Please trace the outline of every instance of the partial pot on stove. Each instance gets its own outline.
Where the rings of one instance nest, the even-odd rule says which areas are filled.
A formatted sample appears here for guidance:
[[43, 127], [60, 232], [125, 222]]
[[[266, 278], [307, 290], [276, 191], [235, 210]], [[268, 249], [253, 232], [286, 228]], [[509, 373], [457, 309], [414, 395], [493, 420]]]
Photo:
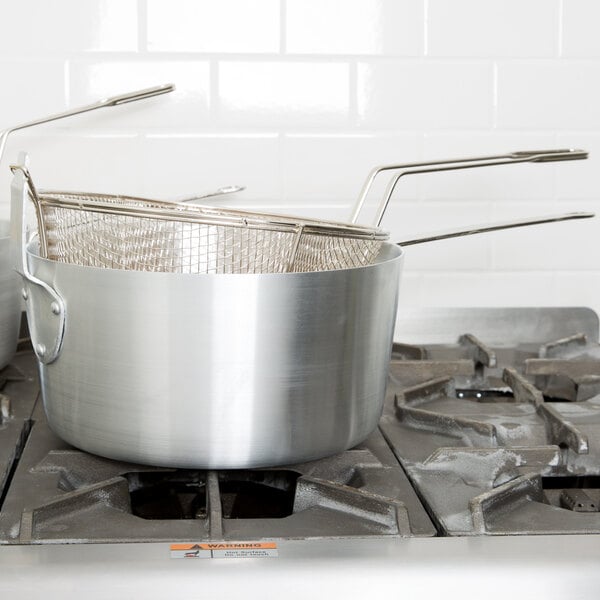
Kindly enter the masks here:
[[[206, 274], [161, 272], [93, 267], [55, 261], [41, 256], [37, 239], [26, 240], [23, 212], [29, 193], [26, 160], [23, 156], [12, 183], [13, 238], [16, 270], [22, 275], [32, 341], [39, 363], [44, 406], [50, 426], [65, 441], [84, 450], [110, 458], [160, 466], [221, 469], [272, 466], [303, 462], [338, 453], [363, 441], [376, 427], [382, 411], [398, 299], [399, 281], [404, 252], [399, 245], [383, 242], [374, 262], [364, 266], [307, 272]], [[480, 227], [408, 241], [412, 243], [552, 220], [593, 216], [584, 213]]]
[[[19, 327], [21, 318], [21, 298], [19, 292], [19, 278], [13, 271], [10, 256], [10, 239], [9, 235], [10, 221], [0, 221], [0, 369], [10, 362], [16, 351]], [[173, 91], [175, 87], [171, 84], [166, 84], [101, 100], [93, 104], [71, 109], [63, 113], [53, 115], [15, 126], [0, 132], [0, 164], [8, 137], [12, 132], [80, 114], [101, 108], [129, 103]]]

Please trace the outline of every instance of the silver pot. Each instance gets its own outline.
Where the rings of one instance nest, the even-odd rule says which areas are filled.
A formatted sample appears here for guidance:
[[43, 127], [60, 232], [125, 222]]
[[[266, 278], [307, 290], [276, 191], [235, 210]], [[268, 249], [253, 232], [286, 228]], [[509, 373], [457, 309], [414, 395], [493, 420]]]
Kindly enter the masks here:
[[34, 348], [39, 360], [43, 402], [50, 426], [65, 441], [84, 450], [110, 458], [162, 466], [208, 468], [241, 468], [296, 463], [334, 454], [357, 444], [374, 430], [381, 415], [397, 305], [398, 287], [403, 251], [393, 244], [386, 244], [375, 263], [366, 267], [313, 273], [202, 275], [113, 270], [60, 263], [39, 257], [35, 240], [25, 250], [22, 212], [27, 196], [24, 174], [18, 170], [12, 184], [12, 210], [17, 269], [23, 274], [27, 313]]
[[133, 272], [61, 264], [37, 256], [32, 244], [26, 256], [32, 276], [50, 284], [64, 305], [64, 329], [54, 299], [29, 279], [25, 283], [32, 338], [39, 359], [44, 405], [51, 429], [72, 445], [106, 457], [156, 465], [204, 468], [241, 468], [301, 462], [340, 452], [361, 442], [376, 426], [382, 411], [395, 317], [402, 252], [398, 246], [386, 245], [375, 265], [332, 272], [254, 275], [203, 275]]

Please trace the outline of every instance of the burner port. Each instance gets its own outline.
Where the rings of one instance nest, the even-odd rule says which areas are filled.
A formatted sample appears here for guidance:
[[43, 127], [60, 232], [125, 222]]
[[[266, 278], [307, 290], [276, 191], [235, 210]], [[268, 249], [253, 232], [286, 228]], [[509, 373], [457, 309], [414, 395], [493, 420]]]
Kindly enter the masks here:
[[600, 504], [600, 476], [592, 475], [586, 476], [566, 476], [542, 477], [542, 487], [546, 498], [550, 504], [568, 510], [587, 513], [594, 512], [599, 512]]
[[228, 519], [243, 519], [282, 518], [291, 515], [293, 511], [296, 489], [296, 482], [300, 475], [296, 472], [285, 470], [267, 470], [263, 471], [227, 471], [219, 473], [219, 485], [222, 508], [223, 518]]
[[137, 516], [144, 519], [172, 520], [181, 519], [205, 519], [207, 514], [206, 487], [206, 473], [201, 471], [193, 471], [182, 470], [171, 472], [167, 471], [133, 472], [123, 475], [128, 480], [132, 513]]

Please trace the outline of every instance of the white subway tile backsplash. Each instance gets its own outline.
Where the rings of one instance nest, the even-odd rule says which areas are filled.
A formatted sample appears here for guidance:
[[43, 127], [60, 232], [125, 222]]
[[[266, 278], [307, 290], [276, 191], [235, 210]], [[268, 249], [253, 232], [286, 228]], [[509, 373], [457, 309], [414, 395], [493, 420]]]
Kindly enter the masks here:
[[[456, 203], [451, 204], [432, 202], [400, 202], [391, 205], [383, 225], [386, 230], [390, 230], [392, 241], [412, 240], [450, 229], [457, 229], [490, 221], [490, 206], [485, 203], [467, 205]], [[444, 240], [406, 247], [405, 270], [411, 272], [435, 270], [442, 271], [448, 270], [459, 271], [479, 270], [488, 268], [491, 264], [490, 239], [484, 235]]]
[[[432, 200], [441, 199], [448, 201], [459, 200], [485, 201], [489, 200], [516, 199], [539, 200], [545, 202], [554, 200], [555, 191], [555, 168], [553, 164], [548, 163], [526, 164], [486, 167], [417, 176], [420, 197]], [[556, 148], [557, 144], [554, 134], [543, 132], [494, 132], [445, 133], [441, 132], [427, 133], [424, 138], [424, 157], [429, 160], [500, 155], [516, 151]]]
[[386, 129], [397, 128], [414, 130], [441, 129], [460, 129], [487, 128], [492, 126], [492, 108], [493, 72], [491, 63], [465, 61], [461, 62], [415, 61], [359, 62], [357, 74], [358, 102], [358, 113], [360, 124], [369, 127]]
[[183, 0], [147, 0], [148, 49], [152, 51], [219, 53], [223, 52], [254, 53], [275, 53], [279, 51], [280, 43], [279, 0]]
[[197, 60], [165, 60], [155, 59], [133, 60], [108, 60], [74, 61], [70, 64], [70, 104], [74, 106], [112, 95], [167, 83], [173, 83], [177, 86], [174, 92], [154, 98], [100, 111], [81, 118], [82, 124], [102, 128], [121, 128], [129, 131], [133, 130], [180, 129], [187, 131], [199, 127], [206, 127], [209, 122], [209, 99], [210, 71], [208, 62]]
[[141, 193], [143, 189], [141, 183], [149, 174], [143, 170], [142, 155], [143, 143], [140, 136], [135, 134], [79, 134], [75, 130], [47, 132], [36, 135], [32, 132], [19, 138], [15, 135], [7, 150], [7, 156], [14, 162], [18, 150], [24, 150], [29, 154], [31, 163], [30, 169], [38, 187], [45, 189], [76, 190], [93, 192], [136, 195]]
[[598, 34], [598, 23], [600, 23], [600, 3], [596, 0], [567, 0], [562, 2], [562, 48], [561, 55], [565, 57], [578, 57], [582, 58], [595, 57], [600, 57], [600, 38]]
[[261, 126], [290, 128], [299, 125], [331, 127], [347, 123], [349, 115], [349, 65], [345, 63], [329, 62], [272, 62], [224, 61], [219, 64], [219, 121], [224, 127], [239, 126], [246, 127]]
[[600, 158], [600, 133], [574, 132], [576, 133], [562, 133], [557, 136], [557, 143], [558, 147], [579, 148], [589, 151], [589, 158], [584, 161], [579, 161], [564, 165], [556, 170], [557, 200], [600, 200], [600, 174], [598, 168], [598, 162]]
[[138, 47], [138, 0], [54, 0], [50, 3], [46, 0], [27, 0], [3, 5], [3, 31], [0, 37], [0, 55], [5, 56], [9, 55], [16, 56], [28, 55], [40, 57], [50, 54], [68, 55], [74, 52], [109, 51], [136, 51]]
[[48, 115], [65, 111], [65, 71], [64, 62], [59, 60], [0, 60], [0, 77], [5, 83], [3, 94], [0, 129], [4, 129]]
[[425, 274], [422, 279], [419, 306], [457, 307], [514, 306], [553, 306], [554, 302], [552, 297], [555, 285], [555, 275], [551, 273], [541, 273], [503, 272], [495, 273], [485, 272], [461, 273], [449, 272]]
[[[342, 202], [347, 208], [347, 214], [357, 198], [370, 171], [374, 166], [412, 162], [420, 158], [421, 137], [415, 134], [407, 133], [385, 136], [370, 134], [338, 135], [286, 135], [283, 142], [283, 177], [286, 201], [294, 203], [313, 200]], [[380, 174], [368, 199], [369, 203], [361, 220], [370, 221], [373, 214], [373, 205], [381, 200], [385, 182], [389, 179], [390, 175]], [[414, 187], [410, 185], [403, 188], [404, 197], [415, 198]]]
[[580, 272], [561, 272], [556, 275], [555, 287], [552, 294], [552, 298], [557, 305], [574, 306], [587, 306], [591, 307], [600, 315], [600, 298], [598, 292], [600, 288], [600, 273]]
[[423, 3], [418, 0], [287, 0], [286, 17], [286, 51], [291, 53], [312, 54], [355, 54], [417, 56], [422, 54], [423, 38], [422, 16], [423, 12]]
[[[281, 194], [279, 172], [279, 137], [275, 135], [224, 135], [150, 136], [144, 140], [143, 167], [147, 175], [144, 184], [144, 193], [156, 197], [176, 197], [210, 192], [223, 186], [236, 185], [246, 186], [246, 190], [230, 197], [207, 201], [225, 206], [236, 205], [242, 208], [250, 208], [262, 203], [280, 199]], [[160, 165], [160, 170], [156, 173], [156, 165]]]
[[[28, 153], [30, 158], [30, 170], [36, 186], [42, 189], [64, 190], [139, 195], [142, 191], [141, 183], [148, 174], [143, 168], [141, 151], [143, 146], [140, 136], [123, 134], [103, 135], [80, 134], [75, 131], [59, 130], [53, 125], [46, 126], [15, 133], [10, 137], [5, 149], [3, 167], [0, 171], [0, 218], [6, 218], [9, 213], [10, 182], [12, 177], [7, 165], [15, 163], [19, 152], [24, 151]], [[33, 208], [31, 204], [27, 209], [33, 215]]]
[[429, 0], [427, 16], [428, 40], [427, 55], [439, 57], [551, 57], [557, 54], [559, 33], [558, 28], [559, 0], [503, 0], [499, 3], [479, 0]]
[[587, 130], [600, 128], [600, 112], [597, 108], [600, 104], [600, 61], [557, 61], [522, 61], [500, 62], [498, 66], [497, 120], [498, 128], [531, 129], [576, 129]]
[[[600, 238], [600, 221], [596, 219], [586, 219], [535, 226], [494, 233], [492, 244], [493, 268], [501, 270], [546, 271], [561, 270], [593, 270], [598, 268], [598, 255], [594, 252], [590, 252], [589, 243], [585, 240], [594, 240]], [[516, 218], [535, 217], [581, 211], [598, 211], [600, 201], [595, 203], [555, 203], [541, 210], [539, 205], [526, 203], [503, 203], [494, 205], [494, 220], [504, 220]]]
[[[590, 151], [589, 161], [503, 167], [407, 177], [399, 184], [382, 225], [396, 241], [438, 230], [530, 215], [581, 210], [600, 211], [600, 110], [600, 38], [596, 33], [600, 7], [594, 0], [249, 0], [26, 0], [5, 4], [0, 73], [7, 84], [1, 112], [5, 127], [125, 91], [173, 81], [178, 89], [172, 94], [15, 133], [9, 141], [0, 172], [0, 218], [8, 215], [9, 164], [21, 148], [32, 153], [32, 172], [40, 186], [174, 198], [231, 184], [247, 185], [247, 191], [214, 202], [229, 206], [345, 221], [369, 169], [377, 164], [494, 154], [523, 149], [581, 147]], [[408, 246], [399, 306], [588, 304], [600, 310], [600, 262], [592, 248], [600, 233], [598, 219]], [[383, 177], [375, 184], [360, 221], [369, 224], [389, 178]]]

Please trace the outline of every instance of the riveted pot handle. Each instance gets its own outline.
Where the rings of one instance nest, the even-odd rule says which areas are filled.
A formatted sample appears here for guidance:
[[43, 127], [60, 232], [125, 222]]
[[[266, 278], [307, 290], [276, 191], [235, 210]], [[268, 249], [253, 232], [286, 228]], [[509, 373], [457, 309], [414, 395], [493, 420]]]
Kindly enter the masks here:
[[[66, 305], [63, 299], [54, 288], [30, 272], [26, 253], [27, 237], [25, 215], [25, 206], [30, 195], [38, 201], [37, 194], [28, 170], [28, 156], [21, 152], [17, 165], [11, 166], [14, 175], [11, 187], [11, 251], [13, 267], [23, 278], [23, 287], [22, 294], [25, 301], [30, 332], [34, 351], [41, 363], [50, 364], [58, 358], [62, 345], [66, 324]], [[36, 210], [41, 209], [37, 204]]]

